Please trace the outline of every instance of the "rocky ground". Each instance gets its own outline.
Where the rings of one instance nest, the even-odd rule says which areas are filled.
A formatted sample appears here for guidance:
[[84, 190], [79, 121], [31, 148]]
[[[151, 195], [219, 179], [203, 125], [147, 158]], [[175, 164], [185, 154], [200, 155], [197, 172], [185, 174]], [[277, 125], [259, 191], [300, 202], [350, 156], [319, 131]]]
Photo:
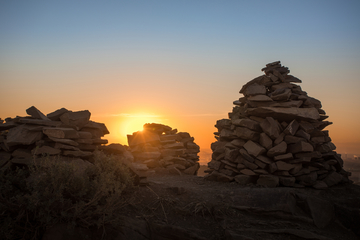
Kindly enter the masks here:
[[[319, 190], [307, 188], [266, 188], [255, 186], [241, 186], [235, 183], [226, 183], [207, 181], [201, 176], [191, 176], [157, 175], [148, 178], [149, 184], [145, 186], [138, 186], [126, 195], [128, 205], [124, 209], [124, 220], [122, 226], [117, 229], [106, 229], [106, 236], [102, 230], [85, 232], [92, 239], [134, 239], [186, 240], [199, 239], [222, 239], [226, 240], [241, 239], [292, 239], [296, 240], [305, 239], [348, 239], [360, 239], [360, 186], [352, 184], [338, 185], [325, 190]], [[58, 226], [48, 231], [42, 239], [79, 239], [79, 235], [74, 234], [66, 235], [64, 229]]]

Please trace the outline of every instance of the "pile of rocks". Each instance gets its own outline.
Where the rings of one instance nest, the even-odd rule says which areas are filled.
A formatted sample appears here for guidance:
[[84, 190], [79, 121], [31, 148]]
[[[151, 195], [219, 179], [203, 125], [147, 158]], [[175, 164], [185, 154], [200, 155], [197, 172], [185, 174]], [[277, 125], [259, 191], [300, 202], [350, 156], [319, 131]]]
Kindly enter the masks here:
[[200, 150], [199, 146], [194, 142], [194, 138], [190, 136], [190, 134], [186, 132], [177, 132], [177, 130], [165, 125], [153, 123], [143, 125], [143, 131], [139, 131], [127, 136], [128, 140], [128, 144], [134, 157], [134, 162], [145, 164], [147, 168], [160, 172], [165, 171], [174, 174], [183, 174], [196, 175], [199, 168], [199, 159], [198, 154]]
[[26, 165], [30, 163], [34, 156], [53, 156], [57, 155], [65, 157], [88, 159], [92, 156], [95, 149], [102, 144], [108, 143], [107, 139], [100, 139], [106, 134], [110, 134], [104, 123], [98, 123], [90, 120], [91, 113], [88, 110], [75, 112], [62, 108], [46, 115], [33, 106], [25, 110], [29, 116], [24, 117], [6, 118], [5, 121], [0, 120], [0, 168], [6, 168], [14, 164]]
[[324, 120], [328, 117], [322, 107], [320, 101], [307, 95], [297, 83], [302, 83], [299, 79], [289, 74], [289, 69], [282, 66], [279, 61], [268, 64], [262, 70], [265, 74], [254, 79], [245, 84], [240, 91], [244, 96], [234, 102], [235, 106], [227, 119], [218, 120], [215, 126], [218, 130], [215, 134], [216, 141], [211, 146], [213, 152], [212, 159], [208, 164], [210, 170], [206, 178], [211, 180], [232, 181], [234, 180], [242, 184], [254, 183], [270, 187], [281, 186], [298, 187], [311, 186], [315, 188], [326, 188], [339, 183], [348, 182], [349, 173], [343, 170], [343, 161], [340, 155], [334, 151], [336, 147], [332, 142], [328, 131], [323, 129], [332, 123]]

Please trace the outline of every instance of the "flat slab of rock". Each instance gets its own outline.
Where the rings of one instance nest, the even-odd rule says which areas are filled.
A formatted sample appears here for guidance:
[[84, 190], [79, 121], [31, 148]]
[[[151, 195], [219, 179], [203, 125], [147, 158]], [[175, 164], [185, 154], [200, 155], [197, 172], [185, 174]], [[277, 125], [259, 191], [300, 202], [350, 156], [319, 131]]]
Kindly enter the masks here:
[[33, 118], [40, 119], [44, 120], [51, 121], [49, 118], [44, 115], [41, 111], [36, 108], [36, 107], [33, 106], [29, 108], [26, 111], [26, 113], [33, 117]]
[[64, 114], [64, 113], [71, 112], [65, 108], [60, 108], [62, 109], [59, 109], [51, 113], [47, 114], [47, 118], [48, 118], [53, 121], [58, 121], [60, 120], [60, 116]]
[[255, 157], [257, 157], [257, 156], [266, 152], [265, 148], [264, 148], [258, 144], [250, 140], [246, 142], [243, 147], [246, 149], [249, 154]]
[[246, 111], [247, 114], [251, 116], [266, 117], [272, 117], [281, 121], [291, 121], [295, 119], [302, 120], [317, 120], [320, 118], [320, 114], [316, 108], [298, 108], [292, 107], [288, 108], [266, 107], [259, 107], [257, 108], [248, 108]]
[[76, 139], [80, 137], [77, 131], [72, 128], [43, 128], [43, 133], [49, 137], [59, 138]]
[[89, 121], [91, 114], [88, 110], [84, 110], [84, 111], [71, 112], [67, 112], [61, 115], [60, 120], [65, 124], [71, 126], [75, 126], [79, 128], [80, 129], [86, 125]]
[[9, 147], [17, 145], [29, 145], [34, 143], [37, 141], [42, 139], [43, 134], [42, 132], [38, 132], [30, 131], [29, 127], [25, 125], [21, 125], [10, 129], [7, 135], [7, 140], [6, 138], [5, 144]]

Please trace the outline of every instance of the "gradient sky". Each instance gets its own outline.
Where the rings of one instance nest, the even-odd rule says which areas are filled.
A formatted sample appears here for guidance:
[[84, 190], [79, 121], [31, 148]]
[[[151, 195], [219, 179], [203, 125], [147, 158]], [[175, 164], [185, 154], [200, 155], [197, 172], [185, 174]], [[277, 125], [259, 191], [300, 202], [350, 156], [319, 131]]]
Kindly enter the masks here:
[[290, 69], [291, 74], [304, 81], [300, 85], [308, 95], [319, 99], [333, 124], [327, 128], [339, 153], [360, 153], [360, 80], [357, 71], [360, 67], [360, 1], [329, 0], [301, 1], [214, 1], [210, 0], [150, 1], [19, 1], [2, 0], [0, 6], [0, 118], [25, 116], [27, 108], [34, 105], [46, 114], [62, 107], [75, 111], [88, 109], [92, 114], [91, 120], [106, 123], [111, 133], [105, 136], [110, 142], [126, 144], [126, 135], [141, 129], [145, 122], [154, 122], [166, 124], [181, 131], [188, 131], [205, 152], [214, 140], [213, 134], [215, 121], [226, 117], [233, 107], [232, 102], [242, 96], [238, 92], [245, 83], [262, 74], [261, 70], [267, 63], [279, 60]]

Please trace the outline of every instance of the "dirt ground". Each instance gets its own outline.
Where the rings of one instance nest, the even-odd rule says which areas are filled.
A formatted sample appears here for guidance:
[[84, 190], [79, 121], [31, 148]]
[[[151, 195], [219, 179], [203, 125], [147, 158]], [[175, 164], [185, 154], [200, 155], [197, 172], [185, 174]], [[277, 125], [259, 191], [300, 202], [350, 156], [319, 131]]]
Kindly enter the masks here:
[[227, 183], [208, 181], [200, 176], [184, 176], [163, 175], [148, 177], [149, 185], [136, 187], [128, 197], [128, 206], [125, 215], [132, 218], [140, 219], [163, 226], [170, 226], [179, 228], [197, 237], [185, 239], [248, 239], [360, 239], [360, 186], [352, 184], [334, 186], [326, 190], [317, 190], [309, 188], [264, 188], [256, 186], [241, 186], [236, 183]]

